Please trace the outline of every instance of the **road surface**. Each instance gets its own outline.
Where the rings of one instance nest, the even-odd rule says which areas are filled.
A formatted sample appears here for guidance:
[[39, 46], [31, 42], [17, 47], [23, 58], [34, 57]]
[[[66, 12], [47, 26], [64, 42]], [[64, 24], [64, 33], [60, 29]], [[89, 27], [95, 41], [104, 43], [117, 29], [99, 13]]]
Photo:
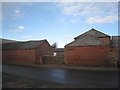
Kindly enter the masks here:
[[52, 82], [56, 82], [70, 85], [74, 85], [79, 86], [85, 88], [83, 87], [92, 88], [117, 88], [118, 86], [118, 72], [116, 71], [93, 71], [87, 70], [89, 71], [85, 70], [86, 71], [82, 70], [78, 70], [66, 69], [50, 68], [41, 67], [37, 68], [21, 66], [13, 65], [3, 65], [2, 70], [2, 72], [8, 73], [20, 76], [22, 76], [30, 78], [39, 80], [43, 80]]

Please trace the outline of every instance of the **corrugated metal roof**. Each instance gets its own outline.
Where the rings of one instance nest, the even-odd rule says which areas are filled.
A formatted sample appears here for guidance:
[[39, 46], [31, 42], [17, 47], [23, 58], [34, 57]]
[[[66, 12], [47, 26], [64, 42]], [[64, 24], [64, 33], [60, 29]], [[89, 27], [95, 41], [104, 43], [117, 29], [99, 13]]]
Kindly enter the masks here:
[[97, 37], [110, 37], [110, 36], [99, 31], [93, 28], [92, 29], [76, 37], [73, 39], [78, 39], [84, 36], [89, 35], [93, 35]]
[[18, 42], [4, 43], [2, 45], [2, 50], [14, 50], [27, 49], [34, 49], [38, 47], [41, 43], [45, 41], [46, 40], [42, 40], [38, 41], [30, 41], [22, 42]]
[[80, 38], [81, 39], [76, 39], [76, 40], [66, 45], [67, 46], [88, 46], [101, 45], [106, 45], [108, 44], [100, 40], [99, 39], [99, 38], [92, 35], [87, 35]]
[[120, 46], [120, 36], [112, 36], [112, 46]]

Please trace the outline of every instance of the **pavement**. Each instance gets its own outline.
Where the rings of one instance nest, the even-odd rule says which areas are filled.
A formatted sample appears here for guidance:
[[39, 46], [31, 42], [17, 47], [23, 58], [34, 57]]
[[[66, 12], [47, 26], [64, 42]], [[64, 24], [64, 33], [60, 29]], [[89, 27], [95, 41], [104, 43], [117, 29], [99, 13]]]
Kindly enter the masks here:
[[34, 67], [43, 67], [56, 68], [70, 69], [79, 70], [87, 70], [87, 71], [89, 70], [92, 71], [90, 70], [95, 71], [118, 71], [118, 68], [116, 67], [94, 67], [86, 66], [82, 66], [68, 65], [31, 65]]
[[94, 67], [90, 66], [92, 67], [88, 66], [85, 66], [73, 65], [57, 64], [37, 64], [39, 65], [35, 64], [31, 65], [27, 64], [16, 64], [10, 63], [6, 63], [6, 65], [18, 65], [16, 66], [20, 65], [19, 66], [29, 67], [33, 67], [37, 68], [42, 67], [55, 68], [56, 68], [60, 69], [58, 68], [67, 69], [81, 70], [86, 70], [89, 71], [87, 70], [94, 71], [117, 71], [120, 69], [116, 67]]
[[[2, 68], [2, 72], [16, 75], [39, 80], [45, 80], [45, 81], [61, 83], [70, 85], [74, 85], [85, 88], [117, 88], [118, 86], [118, 74], [117, 69], [113, 69], [113, 70], [107, 68], [103, 68], [98, 70], [98, 68], [94, 70], [92, 66], [91, 69], [87, 67], [85, 68], [81, 67], [76, 69], [72, 69], [68, 68], [70, 69], [60, 66], [63, 68], [57, 68], [49, 66], [45, 67], [46, 66], [40, 66], [36, 68], [36, 66], [31, 67], [18, 65], [3, 65]], [[109, 71], [106, 71], [107, 70]]]

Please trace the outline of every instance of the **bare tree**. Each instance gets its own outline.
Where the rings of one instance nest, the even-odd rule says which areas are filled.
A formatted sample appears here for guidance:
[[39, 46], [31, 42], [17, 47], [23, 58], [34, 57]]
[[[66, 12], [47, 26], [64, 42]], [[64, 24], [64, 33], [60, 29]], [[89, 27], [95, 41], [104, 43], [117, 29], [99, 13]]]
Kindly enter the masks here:
[[58, 46], [56, 42], [52, 44], [52, 48], [57, 48]]

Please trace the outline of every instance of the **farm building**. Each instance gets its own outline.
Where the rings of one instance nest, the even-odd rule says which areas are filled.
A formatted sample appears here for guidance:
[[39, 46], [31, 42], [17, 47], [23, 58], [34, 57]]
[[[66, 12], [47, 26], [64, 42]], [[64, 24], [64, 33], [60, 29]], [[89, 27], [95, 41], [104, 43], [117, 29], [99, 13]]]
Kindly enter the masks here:
[[42, 56], [47, 55], [51, 55], [53, 52], [52, 48], [48, 42], [47, 40], [42, 40], [38, 41], [33, 41], [17, 42], [18, 41], [14, 42], [6, 43], [2, 43], [2, 58], [3, 62], [8, 62], [17, 63], [32, 64], [41, 64], [43, 62], [42, 57]]
[[64, 48], [54, 48], [54, 55], [57, 56], [64, 56]]
[[64, 62], [66, 64], [72, 64], [84, 66], [108, 66], [109, 64], [109, 58], [108, 58], [110, 50], [110, 36], [99, 31], [92, 28], [92, 29], [86, 32], [81, 35], [78, 35], [80, 36], [74, 38], [74, 41], [66, 45], [65, 48], [64, 55], [65, 53]]

